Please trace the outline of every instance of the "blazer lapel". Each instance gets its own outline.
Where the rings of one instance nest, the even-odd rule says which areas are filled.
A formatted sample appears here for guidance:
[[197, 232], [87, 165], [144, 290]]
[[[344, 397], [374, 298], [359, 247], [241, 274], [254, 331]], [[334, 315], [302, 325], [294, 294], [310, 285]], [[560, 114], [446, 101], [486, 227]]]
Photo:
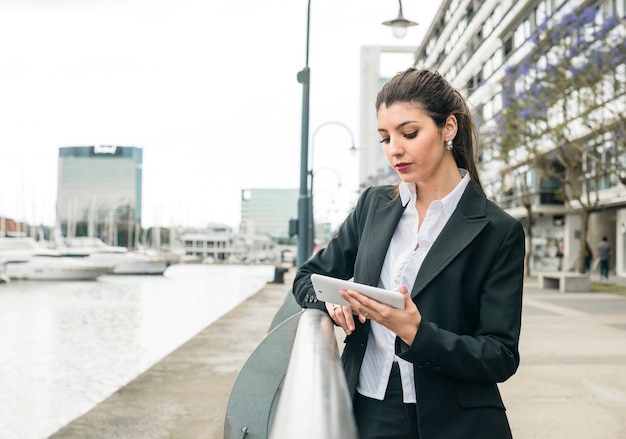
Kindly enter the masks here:
[[367, 272], [361, 273], [361, 282], [371, 285], [377, 286], [386, 254], [386, 249], [388, 248], [395, 230], [404, 210], [400, 197], [393, 199], [393, 192], [389, 192], [388, 196], [384, 195], [377, 196], [371, 211], [368, 215], [376, 225], [376, 233], [370, 233], [362, 238], [368, 242], [364, 247], [367, 251]]
[[425, 258], [419, 271], [411, 294], [413, 298], [425, 288], [427, 284], [445, 268], [483, 229], [490, 222], [486, 216], [486, 197], [478, 185], [471, 180], [457, 207]]

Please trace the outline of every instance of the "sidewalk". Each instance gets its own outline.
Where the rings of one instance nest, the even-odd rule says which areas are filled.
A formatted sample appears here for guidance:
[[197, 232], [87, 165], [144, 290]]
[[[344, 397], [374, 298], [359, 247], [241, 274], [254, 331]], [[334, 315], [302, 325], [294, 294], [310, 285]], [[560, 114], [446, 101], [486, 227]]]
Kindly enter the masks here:
[[[522, 331], [520, 344], [521, 364], [517, 374], [500, 386], [515, 439], [562, 438], [566, 439], [589, 438], [616, 439], [626, 437], [626, 296], [598, 293], [561, 293], [556, 290], [539, 289], [536, 281], [530, 280], [525, 283]], [[625, 279], [611, 277], [609, 283], [625, 285]], [[592, 282], [599, 282], [599, 277], [592, 276]]]
[[[536, 280], [529, 280], [525, 287], [520, 370], [501, 387], [515, 439], [561, 438], [566, 439], [588, 438], [617, 439], [626, 437], [626, 296], [597, 293], [560, 293], [556, 290], [539, 290]], [[289, 292], [295, 271], [285, 273], [285, 284], [269, 284], [106, 400], [53, 435], [53, 439], [123, 438], [146, 439], [219, 439], [223, 437], [224, 419], [230, 391], [239, 371], [251, 353], [267, 333], [273, 318]]]

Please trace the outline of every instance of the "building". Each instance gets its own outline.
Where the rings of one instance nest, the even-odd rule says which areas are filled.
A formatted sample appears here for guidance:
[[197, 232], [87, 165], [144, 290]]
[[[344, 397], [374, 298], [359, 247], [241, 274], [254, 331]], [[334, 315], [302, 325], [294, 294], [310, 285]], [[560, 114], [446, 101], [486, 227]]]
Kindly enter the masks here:
[[291, 221], [296, 219], [298, 214], [298, 207], [299, 189], [263, 188], [242, 189], [241, 196], [241, 212], [240, 237], [245, 247], [245, 255], [242, 262], [251, 263], [272, 263], [286, 260], [295, 252], [296, 240], [290, 233], [289, 226]]
[[[579, 160], [582, 169], [573, 177], [575, 190], [581, 191], [588, 200], [597, 193], [598, 203], [594, 204], [587, 221], [583, 220], [585, 207], [584, 200], [578, 203], [559, 196], [565, 185], [557, 178], [547, 176], [537, 170], [529, 159], [528, 146], [523, 140], [505, 162], [486, 151], [482, 152], [479, 168], [483, 185], [488, 196], [525, 224], [527, 231], [532, 227], [532, 242], [528, 243], [534, 257], [528, 263], [536, 270], [576, 270], [580, 255], [584, 250], [583, 232], [593, 249], [605, 234], [615, 249], [610, 266], [618, 276], [626, 276], [626, 188], [616, 176], [601, 175], [600, 166], [610, 164], [624, 168], [624, 153], [609, 153], [620, 149], [620, 144], [612, 140], [611, 125], [592, 125], [574, 110], [569, 116], [567, 128], [575, 125], [570, 142], [582, 145]], [[589, 10], [588, 24], [600, 27], [614, 16], [624, 19], [626, 0], [527, 0], [523, 1], [471, 0], [444, 0], [415, 53], [414, 66], [438, 71], [456, 88], [467, 97], [478, 125], [481, 129], [497, 126], [498, 118], [506, 107], [504, 95], [507, 87], [529, 87], [542, 72], [539, 62], [532, 73], [524, 75], [520, 65], [539, 43], [540, 31], [563, 22], [576, 8]], [[615, 93], [603, 104], [617, 114], [626, 114], [626, 98], [623, 91], [626, 75], [626, 66], [621, 62], [610, 75], [609, 81], [604, 77], [598, 82], [612, 90], [619, 85], [621, 93]], [[543, 156], [551, 158], [556, 144], [543, 136], [539, 151]], [[369, 174], [361, 175], [362, 185], [383, 180], [385, 176], [368, 168]], [[552, 106], [548, 111], [550, 124], [559, 115]], [[519, 69], [517, 78], [506, 78], [509, 69]], [[362, 116], [362, 129], [371, 130], [366, 118]], [[481, 149], [489, 141], [482, 133]], [[523, 207], [528, 199], [532, 210]], [[571, 97], [566, 96], [559, 103], [567, 102]], [[582, 101], [583, 91], [578, 98]]]
[[245, 256], [246, 251], [244, 243], [236, 236], [235, 236], [231, 227], [221, 224], [209, 224], [206, 229], [200, 230], [187, 230], [182, 234], [181, 239], [184, 247], [185, 262], [193, 261], [208, 263], [240, 262]]
[[100, 238], [109, 244], [134, 247], [140, 234], [142, 205], [142, 149], [135, 147], [110, 146], [59, 147], [57, 211], [57, 223], [64, 236], [91, 236]]
[[[359, 183], [360, 189], [375, 185], [398, 180], [396, 173], [389, 165], [376, 135], [377, 121], [374, 106], [377, 94], [384, 83], [388, 81], [393, 74], [411, 66], [414, 60], [415, 47], [391, 46], [363, 46], [361, 50], [361, 68], [360, 93], [361, 97], [360, 114], [360, 145], [359, 168]], [[389, 63], [394, 67], [384, 67]], [[385, 60], [386, 56], [393, 60]]]
[[241, 190], [241, 217], [240, 234], [244, 237], [262, 236], [270, 238], [273, 242], [282, 242], [289, 241], [289, 221], [296, 218], [299, 194], [297, 189], [252, 188]]

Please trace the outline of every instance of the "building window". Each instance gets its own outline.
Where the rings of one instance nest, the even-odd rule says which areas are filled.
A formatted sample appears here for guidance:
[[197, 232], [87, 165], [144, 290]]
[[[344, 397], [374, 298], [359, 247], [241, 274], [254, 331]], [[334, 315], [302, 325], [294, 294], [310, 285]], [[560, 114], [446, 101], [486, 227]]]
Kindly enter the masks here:
[[551, 4], [551, 0], [542, 0], [537, 6], [535, 15], [536, 23], [539, 26], [546, 22], [552, 14]]
[[501, 21], [502, 20], [501, 11], [501, 6], [498, 4], [493, 10], [483, 25], [483, 35], [485, 38], [488, 37]]
[[513, 38], [511, 35], [504, 40], [503, 45], [503, 51], [504, 59], [507, 59], [511, 54], [513, 50]]
[[531, 35], [531, 23], [529, 18], [527, 17], [516, 29], [514, 32], [514, 39], [513, 44], [515, 48], [521, 47]]
[[474, 90], [475, 85], [474, 76], [471, 76], [466, 84], [466, 88], [469, 92], [470, 91]]

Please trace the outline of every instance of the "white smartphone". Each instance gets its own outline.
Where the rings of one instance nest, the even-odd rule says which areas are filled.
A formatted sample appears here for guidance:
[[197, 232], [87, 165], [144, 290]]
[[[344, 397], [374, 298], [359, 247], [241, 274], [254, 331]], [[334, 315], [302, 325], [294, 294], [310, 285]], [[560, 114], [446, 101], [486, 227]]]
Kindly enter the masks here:
[[400, 292], [371, 286], [331, 277], [319, 274], [312, 274], [311, 279], [317, 298], [322, 301], [341, 305], [348, 306], [348, 302], [343, 299], [339, 293], [340, 290], [352, 290], [357, 291], [366, 296], [380, 302], [399, 309], [404, 309], [404, 297]]

